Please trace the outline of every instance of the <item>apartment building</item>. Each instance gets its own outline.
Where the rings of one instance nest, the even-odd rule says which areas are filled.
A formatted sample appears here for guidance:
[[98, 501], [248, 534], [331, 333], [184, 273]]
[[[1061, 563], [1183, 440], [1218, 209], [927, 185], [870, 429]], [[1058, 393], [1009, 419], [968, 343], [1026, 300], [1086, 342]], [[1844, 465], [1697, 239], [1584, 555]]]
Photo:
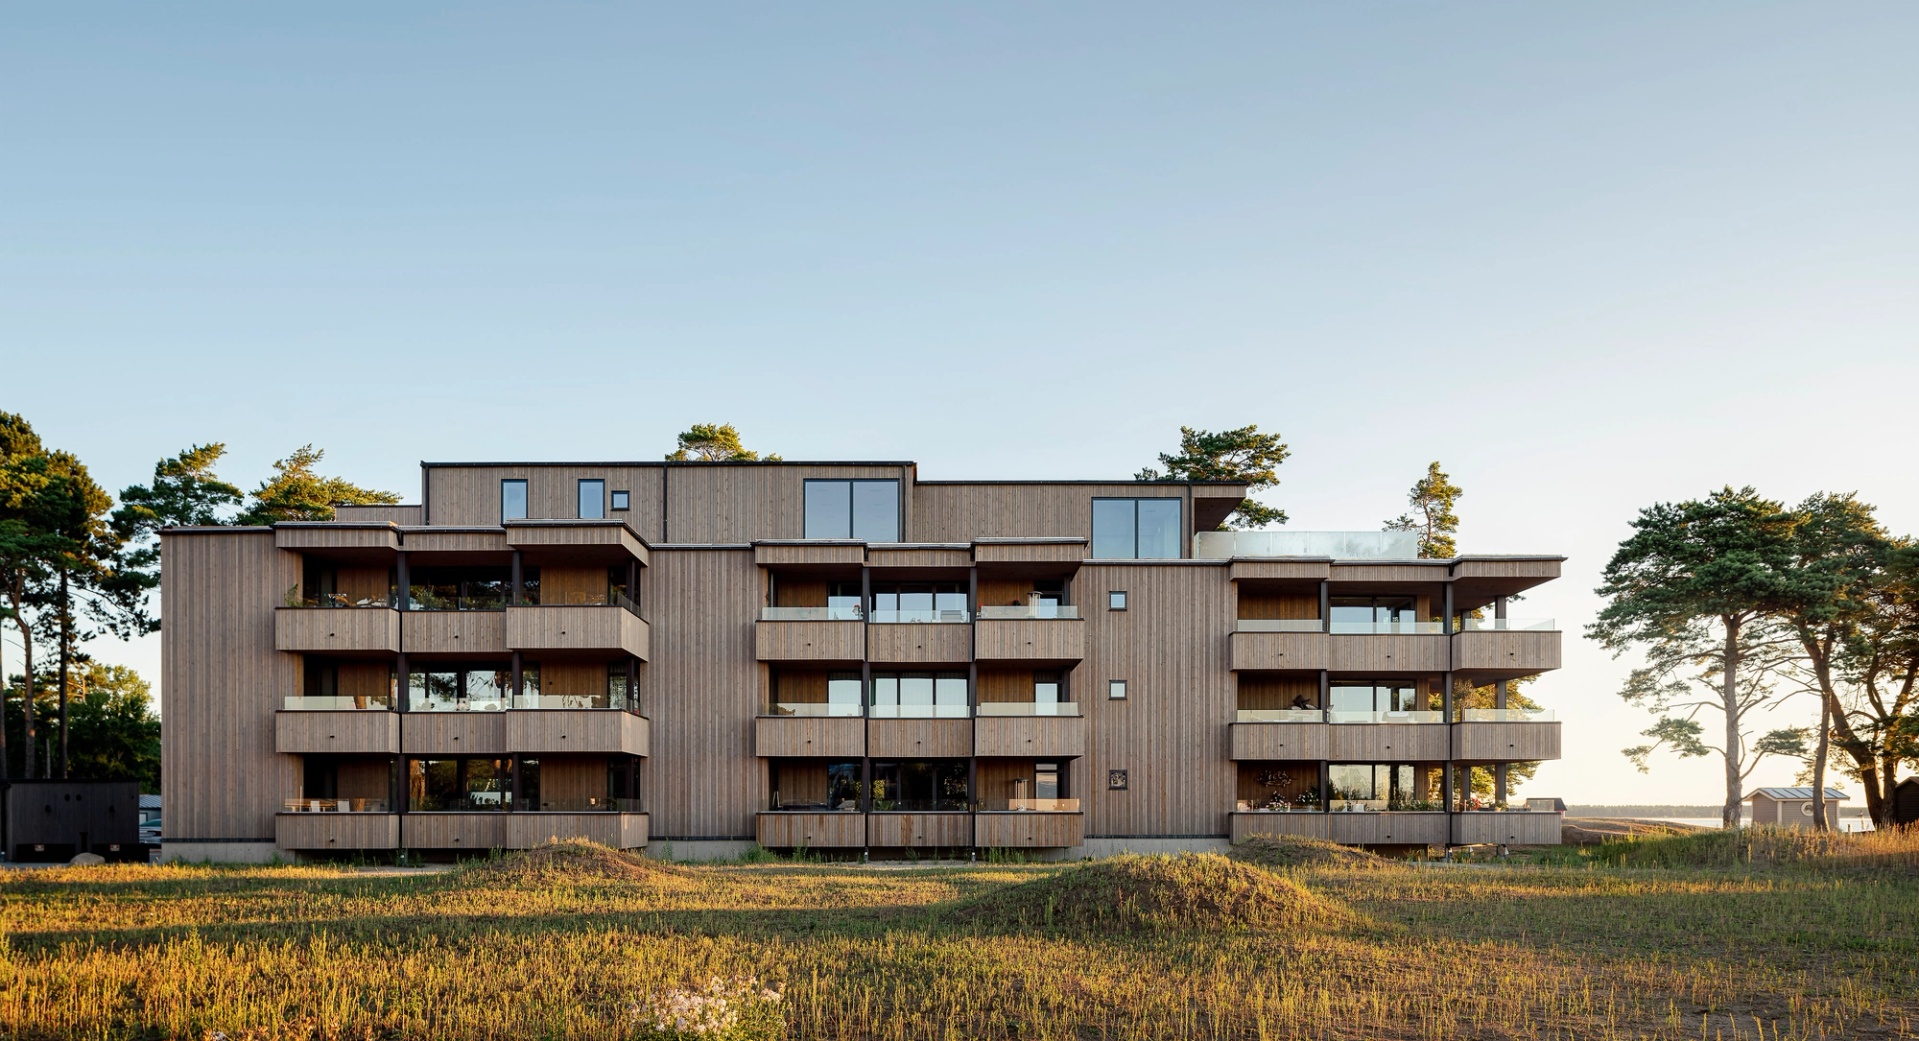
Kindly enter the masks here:
[[1247, 491], [1232, 483], [920, 481], [913, 463], [652, 463], [425, 463], [419, 505], [341, 508], [334, 522], [169, 530], [163, 537], [166, 856], [199, 859], [469, 853], [575, 836], [682, 857], [732, 854], [751, 845], [881, 857], [1013, 848], [1047, 856], [1219, 846], [1256, 834], [1304, 835], [1372, 846], [1558, 842], [1558, 814], [1479, 810], [1467, 796], [1472, 769], [1504, 788], [1507, 764], [1558, 758], [1561, 727], [1547, 715], [1506, 707], [1507, 682], [1559, 666], [1560, 634], [1550, 622], [1508, 618], [1507, 599], [1559, 575], [1561, 557], [1532, 555], [1416, 560], [1411, 536], [1395, 533], [1216, 532]]

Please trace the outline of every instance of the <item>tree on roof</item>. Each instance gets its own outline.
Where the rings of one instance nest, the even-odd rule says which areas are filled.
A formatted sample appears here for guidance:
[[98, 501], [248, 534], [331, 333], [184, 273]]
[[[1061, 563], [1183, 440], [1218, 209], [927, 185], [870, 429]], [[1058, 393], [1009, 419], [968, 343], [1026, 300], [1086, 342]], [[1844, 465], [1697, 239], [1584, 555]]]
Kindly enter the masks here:
[[1248, 485], [1248, 495], [1221, 526], [1220, 530], [1254, 528], [1288, 521], [1284, 510], [1255, 501], [1252, 494], [1278, 486], [1277, 468], [1291, 453], [1279, 434], [1261, 434], [1255, 424], [1216, 433], [1182, 426], [1178, 453], [1157, 455], [1161, 469], [1147, 466], [1136, 473], [1136, 480], [1165, 482], [1220, 481], [1240, 482]]
[[763, 459], [757, 452], [744, 447], [737, 429], [730, 423], [718, 424], [695, 424], [689, 429], [677, 435], [677, 450], [665, 456], [667, 461], [744, 462], [758, 461], [771, 462], [783, 461], [778, 454], [769, 454]]
[[1441, 468], [1440, 461], [1433, 461], [1424, 477], [1417, 481], [1408, 493], [1408, 501], [1414, 510], [1384, 523], [1384, 530], [1414, 532], [1418, 534], [1419, 558], [1451, 558], [1457, 555], [1456, 536], [1460, 520], [1454, 509], [1463, 492]]

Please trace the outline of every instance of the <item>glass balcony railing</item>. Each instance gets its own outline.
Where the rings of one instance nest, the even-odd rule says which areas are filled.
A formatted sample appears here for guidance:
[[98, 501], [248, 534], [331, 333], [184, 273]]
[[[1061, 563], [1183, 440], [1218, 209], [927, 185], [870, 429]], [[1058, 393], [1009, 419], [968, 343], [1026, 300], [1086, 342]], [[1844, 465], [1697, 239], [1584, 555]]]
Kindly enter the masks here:
[[1074, 798], [1010, 798], [1001, 802], [988, 802], [982, 808], [988, 811], [1063, 813], [1080, 812], [1081, 800]]
[[512, 699], [512, 707], [516, 709], [624, 709], [628, 707], [626, 697], [622, 694], [609, 693], [589, 694], [558, 694], [537, 692], [522, 694]]
[[1405, 635], [1440, 635], [1445, 633], [1444, 623], [1436, 621], [1392, 621], [1386, 620], [1364, 621], [1349, 621], [1334, 619], [1330, 626], [1330, 633], [1337, 634]]
[[1235, 721], [1245, 723], [1265, 722], [1284, 723], [1326, 723], [1326, 713], [1322, 710], [1315, 708], [1304, 709], [1284, 708], [1282, 709], [1239, 709]]
[[334, 798], [318, 799], [299, 798], [284, 800], [283, 812], [296, 813], [389, 813], [388, 800], [371, 798]]
[[1047, 601], [1020, 605], [980, 606], [977, 617], [982, 621], [999, 620], [1046, 619], [1076, 619], [1080, 617], [1078, 605], [1065, 605]]
[[1316, 633], [1325, 631], [1323, 621], [1319, 619], [1243, 619], [1237, 619], [1236, 632], [1267, 632]]
[[856, 813], [861, 811], [857, 798], [850, 793], [837, 798], [789, 798], [775, 793], [762, 802], [759, 808], [760, 812], [821, 813]]
[[1541, 722], [1554, 721], [1556, 717], [1553, 710], [1501, 709], [1467, 708], [1462, 710], [1462, 721], [1467, 722]]
[[409, 710], [415, 712], [432, 712], [503, 711], [509, 707], [509, 695], [504, 692], [492, 696], [457, 698], [445, 698], [422, 694], [416, 691], [411, 694], [408, 701]]
[[759, 620], [770, 621], [862, 621], [865, 615], [858, 603], [849, 605], [786, 607], [762, 607]]
[[616, 812], [641, 812], [640, 799], [601, 797], [547, 798], [527, 799], [527, 805], [518, 808], [519, 812], [574, 813]]
[[507, 596], [503, 590], [469, 591], [461, 593], [430, 586], [414, 585], [410, 591], [408, 609], [415, 611], [483, 611], [504, 610], [507, 605]]
[[868, 713], [869, 718], [890, 719], [969, 718], [972, 714], [966, 704], [911, 705], [883, 704], [870, 706]]
[[388, 711], [391, 707], [390, 695], [373, 696], [288, 696], [283, 699], [283, 709], [287, 711]]
[[840, 703], [818, 702], [799, 703], [781, 702], [768, 706], [767, 715], [781, 717], [812, 718], [859, 718], [862, 714], [862, 707], [857, 703]]
[[1338, 724], [1366, 723], [1445, 723], [1444, 713], [1440, 711], [1348, 711], [1332, 710], [1327, 713], [1328, 722]]
[[1076, 717], [1080, 715], [1078, 703], [995, 702], [981, 702], [976, 706], [975, 715], [982, 717]]
[[875, 624], [967, 623], [971, 620], [970, 612], [963, 609], [900, 609], [896, 610], [873, 610], [870, 621]]
[[296, 592], [289, 596], [285, 606], [315, 608], [391, 608], [397, 604], [397, 596], [391, 591], [382, 595], [360, 596], [338, 593], [327, 593], [301, 597]]
[[1556, 631], [1558, 627], [1554, 618], [1522, 618], [1486, 619], [1469, 617], [1461, 619], [1461, 631]]
[[961, 797], [919, 799], [893, 799], [881, 797], [874, 797], [869, 812], [879, 813], [890, 812], [968, 812], [971, 808], [969, 800]]

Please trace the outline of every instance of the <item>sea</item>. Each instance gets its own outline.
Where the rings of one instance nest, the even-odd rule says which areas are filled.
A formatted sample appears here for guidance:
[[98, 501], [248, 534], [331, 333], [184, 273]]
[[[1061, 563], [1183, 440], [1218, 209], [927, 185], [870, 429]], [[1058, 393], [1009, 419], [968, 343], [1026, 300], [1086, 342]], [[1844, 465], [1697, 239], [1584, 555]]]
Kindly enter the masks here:
[[[1720, 827], [1723, 821], [1718, 817], [1636, 817], [1631, 819], [1642, 820], [1653, 823], [1677, 823], [1715, 828]], [[1843, 817], [1838, 821], [1841, 832], [1861, 832], [1874, 830], [1872, 820], [1864, 817]], [[1743, 823], [1750, 825], [1752, 819], [1748, 815], [1743, 818]]]

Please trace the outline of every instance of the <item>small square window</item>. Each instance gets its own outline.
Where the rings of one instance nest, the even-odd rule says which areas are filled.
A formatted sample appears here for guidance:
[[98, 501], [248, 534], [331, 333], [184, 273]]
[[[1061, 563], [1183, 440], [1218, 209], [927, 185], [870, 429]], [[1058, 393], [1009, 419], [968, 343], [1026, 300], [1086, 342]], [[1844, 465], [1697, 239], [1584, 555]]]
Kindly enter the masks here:
[[1113, 769], [1108, 771], [1108, 790], [1123, 791], [1128, 789], [1128, 771], [1124, 769]]
[[1122, 590], [1109, 591], [1109, 610], [1122, 611], [1127, 609], [1128, 593]]
[[617, 511], [625, 511], [629, 509], [630, 499], [630, 494], [628, 490], [613, 490], [611, 494], [611, 509]]
[[1109, 680], [1109, 699], [1114, 700], [1123, 700], [1127, 698], [1127, 680]]

